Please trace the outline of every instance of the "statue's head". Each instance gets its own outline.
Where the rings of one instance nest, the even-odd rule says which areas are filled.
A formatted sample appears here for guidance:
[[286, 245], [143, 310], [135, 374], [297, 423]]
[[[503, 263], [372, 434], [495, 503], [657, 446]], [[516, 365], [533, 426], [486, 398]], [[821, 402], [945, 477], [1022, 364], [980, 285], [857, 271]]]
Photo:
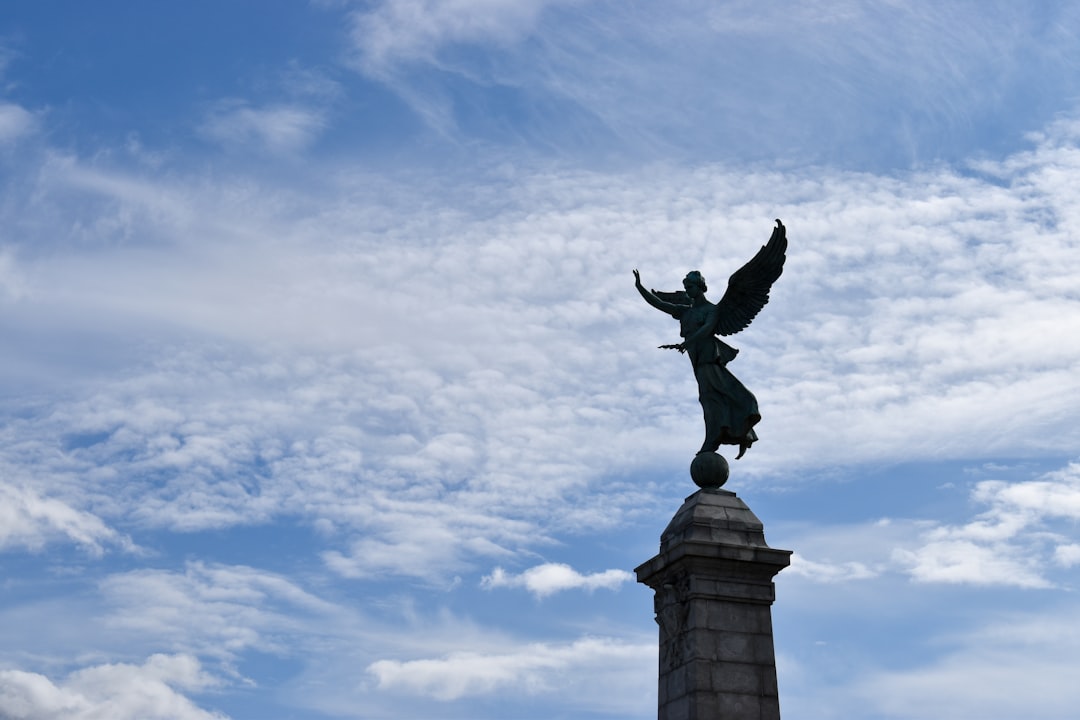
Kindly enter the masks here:
[[683, 282], [684, 286], [688, 291], [691, 285], [692, 286], [699, 288], [702, 293], [707, 292], [707, 285], [704, 277], [699, 271], [695, 270], [688, 273]]

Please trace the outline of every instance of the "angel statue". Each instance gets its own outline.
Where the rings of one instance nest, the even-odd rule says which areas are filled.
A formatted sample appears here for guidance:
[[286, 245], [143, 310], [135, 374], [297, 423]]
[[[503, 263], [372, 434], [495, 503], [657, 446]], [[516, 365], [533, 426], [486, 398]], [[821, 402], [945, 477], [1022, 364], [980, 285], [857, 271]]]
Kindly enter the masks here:
[[740, 459], [757, 438], [754, 427], [761, 419], [756, 398], [726, 367], [739, 351], [715, 337], [732, 335], [746, 328], [768, 301], [770, 288], [782, 273], [787, 245], [786, 227], [777, 219], [771, 238], [752, 259], [730, 277], [726, 292], [716, 305], [705, 298], [707, 287], [704, 277], [696, 270], [687, 274], [683, 282], [684, 290], [675, 292], [649, 291], [642, 286], [638, 270], [634, 269], [635, 286], [647, 303], [680, 321], [681, 344], [659, 346], [688, 354], [698, 383], [699, 399], [704, 413], [705, 439], [698, 453], [715, 453], [721, 444], [738, 445]]

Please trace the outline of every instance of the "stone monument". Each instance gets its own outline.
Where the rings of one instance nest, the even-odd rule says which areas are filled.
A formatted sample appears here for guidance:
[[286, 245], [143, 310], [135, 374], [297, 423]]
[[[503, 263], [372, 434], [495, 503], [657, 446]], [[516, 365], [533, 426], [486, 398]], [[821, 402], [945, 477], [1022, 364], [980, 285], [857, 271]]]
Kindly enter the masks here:
[[734, 493], [717, 488], [704, 488], [687, 498], [663, 533], [659, 554], [636, 568], [637, 580], [655, 590], [654, 605], [660, 644], [658, 720], [776, 720], [780, 718], [770, 607], [775, 598], [773, 577], [790, 563], [791, 551], [770, 548], [765, 541], [762, 523]]
[[690, 354], [705, 420], [705, 441], [690, 466], [691, 478], [700, 489], [686, 499], [662, 534], [659, 553], [636, 569], [637, 580], [653, 589], [655, 617], [659, 628], [658, 720], [780, 720], [771, 614], [775, 575], [790, 563], [791, 551], [768, 547], [760, 519], [732, 492], [721, 489], [730, 476], [728, 462], [716, 452], [720, 444], [739, 445], [738, 460], [758, 438], [753, 427], [761, 420], [755, 397], [725, 367], [739, 352], [716, 338], [743, 330], [767, 302], [769, 289], [782, 272], [787, 243], [785, 226], [778, 220], [769, 243], [731, 277], [723, 299], [715, 305], [705, 299], [706, 284], [699, 271], [690, 272], [684, 281], [685, 292], [667, 293], [645, 290], [635, 269], [635, 286], [648, 303], [680, 320], [682, 344], [660, 346]]

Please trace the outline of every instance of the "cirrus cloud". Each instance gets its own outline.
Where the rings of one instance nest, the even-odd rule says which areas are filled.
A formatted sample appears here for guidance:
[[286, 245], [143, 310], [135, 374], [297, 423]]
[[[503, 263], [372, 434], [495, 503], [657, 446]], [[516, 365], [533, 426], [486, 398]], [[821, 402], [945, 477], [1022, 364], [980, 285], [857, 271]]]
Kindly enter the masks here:
[[279, 105], [263, 107], [253, 107], [241, 102], [223, 102], [210, 113], [200, 128], [204, 136], [219, 143], [227, 150], [252, 146], [280, 154], [292, 154], [304, 149], [314, 141], [326, 123], [322, 112], [311, 108], [295, 105]]

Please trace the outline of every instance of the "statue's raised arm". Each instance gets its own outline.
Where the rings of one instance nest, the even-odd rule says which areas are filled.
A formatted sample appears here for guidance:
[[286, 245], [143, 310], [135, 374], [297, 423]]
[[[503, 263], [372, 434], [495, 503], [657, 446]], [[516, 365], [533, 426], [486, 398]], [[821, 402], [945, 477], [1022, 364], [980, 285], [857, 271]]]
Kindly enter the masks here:
[[[689, 298], [683, 293], [659, 293], [654, 290], [647, 290], [641, 283], [639, 270], [635, 269], [633, 271], [635, 279], [635, 286], [643, 298], [652, 306], [678, 319], [684, 306], [688, 307], [690, 305]], [[679, 302], [679, 295], [685, 298], [685, 302]], [[668, 296], [668, 299], [661, 297], [661, 295]]]
[[[679, 320], [682, 343], [659, 346], [676, 349], [689, 355], [699, 387], [699, 399], [703, 408], [706, 430], [705, 440], [691, 468], [695, 481], [702, 486], [719, 486], [726, 479], [726, 461], [714, 454], [721, 444], [739, 445], [738, 460], [758, 438], [753, 427], [761, 420], [756, 399], [726, 367], [739, 351], [718, 339], [717, 335], [732, 335], [746, 328], [768, 302], [771, 287], [782, 273], [786, 257], [787, 241], [785, 226], [778, 218], [770, 239], [748, 263], [731, 275], [726, 291], [719, 303], [713, 304], [706, 299], [707, 285], [701, 273], [693, 270], [683, 279], [683, 291], [665, 292], [645, 289], [640, 280], [640, 273], [634, 269], [635, 287], [649, 304]], [[719, 471], [701, 471], [701, 467], [717, 468], [722, 464], [725, 469], [719, 481], [714, 477]], [[703, 474], [710, 475], [711, 480], [703, 481], [698, 477]]]

